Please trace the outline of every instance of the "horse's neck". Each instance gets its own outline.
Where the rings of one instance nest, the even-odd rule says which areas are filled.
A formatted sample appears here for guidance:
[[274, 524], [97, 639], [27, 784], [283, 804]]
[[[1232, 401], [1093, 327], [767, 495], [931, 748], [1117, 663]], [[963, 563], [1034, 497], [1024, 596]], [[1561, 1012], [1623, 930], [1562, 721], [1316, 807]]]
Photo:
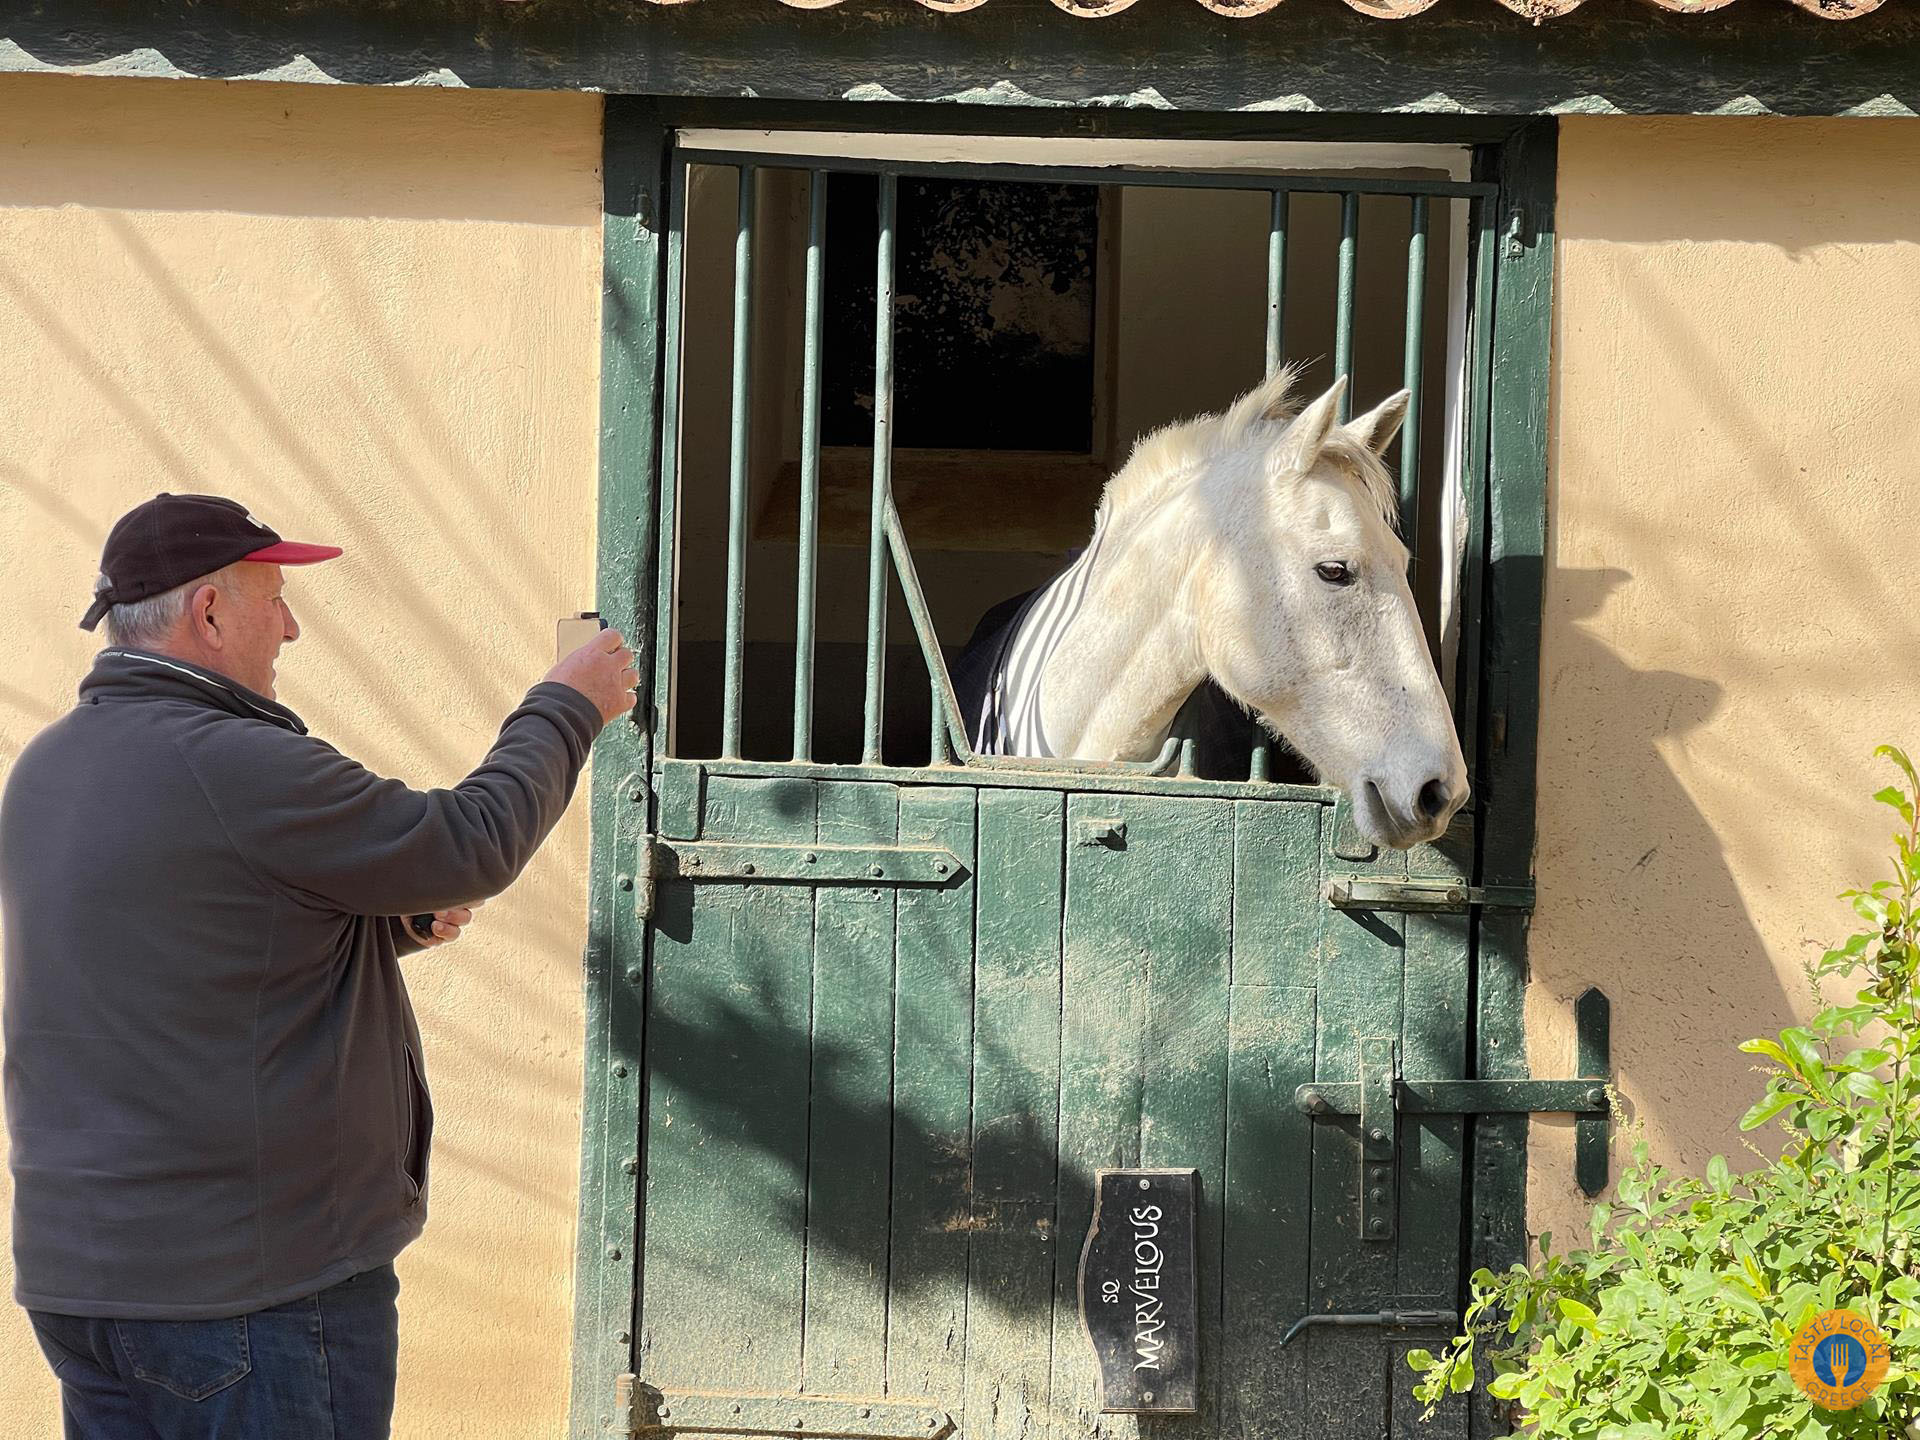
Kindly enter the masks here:
[[1172, 526], [1148, 516], [1142, 523], [1105, 526], [1097, 544], [1085, 597], [1069, 630], [1054, 648], [1040, 679], [1044, 731], [1055, 754], [1076, 759], [1135, 760], [1151, 758], [1162, 746], [1181, 705], [1206, 676], [1186, 597], [1200, 556], [1197, 542], [1179, 537]]

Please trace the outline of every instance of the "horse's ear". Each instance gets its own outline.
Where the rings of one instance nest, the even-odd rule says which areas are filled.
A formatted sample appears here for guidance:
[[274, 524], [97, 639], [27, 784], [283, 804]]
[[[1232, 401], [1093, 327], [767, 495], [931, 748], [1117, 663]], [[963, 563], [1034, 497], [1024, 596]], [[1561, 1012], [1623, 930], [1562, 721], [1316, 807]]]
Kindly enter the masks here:
[[1337, 422], [1339, 407], [1347, 386], [1347, 379], [1343, 376], [1337, 379], [1331, 388], [1298, 416], [1288, 428], [1285, 439], [1291, 468], [1303, 472], [1313, 466]]
[[1382, 458], [1403, 425], [1410, 405], [1411, 393], [1409, 389], [1401, 389], [1370, 412], [1347, 423], [1345, 429], [1354, 439], [1363, 444], [1377, 457]]

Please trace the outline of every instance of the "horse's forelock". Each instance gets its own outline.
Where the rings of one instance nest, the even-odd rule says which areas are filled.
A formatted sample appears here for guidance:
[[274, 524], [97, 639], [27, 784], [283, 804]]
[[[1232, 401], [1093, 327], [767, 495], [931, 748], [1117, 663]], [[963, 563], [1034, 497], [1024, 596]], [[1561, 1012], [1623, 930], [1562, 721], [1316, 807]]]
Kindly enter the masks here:
[[[1165, 497], [1172, 487], [1190, 481], [1205, 463], [1250, 448], [1264, 448], [1279, 444], [1300, 410], [1291, 393], [1291, 368], [1245, 396], [1227, 411], [1166, 425], [1140, 438], [1125, 465], [1107, 482], [1097, 514], [1096, 529], [1103, 527], [1117, 515]], [[1398, 497], [1391, 473], [1365, 443], [1338, 427], [1333, 428], [1320, 454], [1351, 474], [1389, 529], [1398, 530]]]

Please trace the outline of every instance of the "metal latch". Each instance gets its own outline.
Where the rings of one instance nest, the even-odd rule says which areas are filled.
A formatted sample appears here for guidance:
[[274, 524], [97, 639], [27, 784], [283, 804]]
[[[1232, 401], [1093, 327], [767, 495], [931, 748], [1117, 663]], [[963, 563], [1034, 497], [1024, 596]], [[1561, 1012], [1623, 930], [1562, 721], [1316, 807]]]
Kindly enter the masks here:
[[1576, 1180], [1585, 1194], [1596, 1197], [1607, 1185], [1610, 1063], [1610, 1002], [1597, 988], [1589, 988], [1575, 1003], [1577, 1063], [1584, 1076], [1572, 1079], [1405, 1079], [1400, 1072], [1399, 1044], [1393, 1037], [1369, 1037], [1360, 1041], [1360, 1076], [1358, 1082], [1313, 1082], [1296, 1088], [1295, 1107], [1312, 1117], [1358, 1116], [1361, 1145], [1361, 1236], [1368, 1241], [1384, 1241], [1394, 1237], [1398, 1181], [1397, 1122], [1401, 1114], [1567, 1113], [1576, 1116]]
[[1463, 913], [1473, 908], [1516, 911], [1532, 911], [1536, 895], [1532, 886], [1474, 886], [1458, 881], [1435, 878], [1386, 878], [1352, 875], [1329, 877], [1324, 890], [1326, 899], [1337, 909], [1421, 913]]
[[857, 1440], [947, 1440], [958, 1428], [950, 1415], [931, 1399], [891, 1396], [802, 1395], [753, 1392], [663, 1389], [642, 1383], [633, 1374], [618, 1376], [616, 1398], [626, 1435], [654, 1435], [661, 1431], [716, 1432], [744, 1436], [812, 1436], [853, 1437]]

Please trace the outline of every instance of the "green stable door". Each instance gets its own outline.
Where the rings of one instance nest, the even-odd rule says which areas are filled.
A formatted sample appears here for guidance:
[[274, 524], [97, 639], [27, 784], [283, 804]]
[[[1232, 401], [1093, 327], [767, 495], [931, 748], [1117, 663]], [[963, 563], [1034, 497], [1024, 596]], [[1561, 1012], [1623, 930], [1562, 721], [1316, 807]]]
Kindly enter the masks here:
[[[1439, 844], [1400, 854], [1362, 841], [1332, 790], [1271, 782], [1264, 752], [1230, 780], [1197, 777], [1190, 761], [1091, 765], [972, 756], [889, 484], [894, 175], [880, 171], [873, 464], [863, 751], [857, 764], [814, 760], [815, 561], [820, 508], [821, 174], [809, 225], [797, 616], [782, 687], [751, 684], [743, 621], [750, 490], [753, 170], [766, 156], [707, 154], [739, 175], [724, 645], [714, 759], [676, 752], [682, 505], [680, 452], [688, 162], [655, 112], [615, 105], [608, 116], [608, 344], [602, 610], [651, 635], [654, 682], [642, 724], [602, 749], [596, 765], [596, 925], [589, 951], [588, 1070], [573, 1433], [997, 1440], [1263, 1440], [1492, 1434], [1500, 1417], [1453, 1400], [1422, 1426], [1406, 1352], [1443, 1345], [1458, 1315], [1467, 1267], [1518, 1257], [1526, 1109], [1580, 1112], [1582, 1183], [1604, 1181], [1604, 1098], [1592, 1083], [1528, 1081], [1518, 1031], [1532, 788], [1532, 693], [1537, 627], [1551, 133], [1481, 150], [1471, 180], [1426, 184], [1271, 175], [1269, 369], [1280, 360], [1289, 193], [1397, 195], [1411, 203], [1422, 257], [1428, 198], [1469, 207], [1471, 247], [1458, 273], [1464, 538], [1457, 709], [1477, 795]], [[881, 742], [889, 584], [909, 610], [933, 710], [930, 754], [896, 767]], [[1117, 1283], [1091, 1268], [1113, 1250], [1109, 1197], [1190, 1198], [1189, 1229], [1149, 1205], [1122, 1205], [1139, 1268]], [[792, 759], [743, 759], [742, 716], [783, 704], [794, 694]], [[1350, 337], [1356, 202], [1341, 200], [1340, 334]], [[1595, 1004], [1580, 1073], [1604, 1076], [1604, 1001]], [[1493, 363], [1500, 327], [1525, 340]], [[1098, 1193], [1104, 1242], [1089, 1246]]]
[[[1082, 776], [1013, 787], [734, 776], [675, 761], [662, 774], [647, 1051], [644, 1229], [635, 1359], [641, 1417], [676, 1429], [885, 1437], [1316, 1436], [1409, 1433], [1415, 1415], [1404, 1351], [1443, 1339], [1442, 1322], [1288, 1330], [1309, 1313], [1453, 1312], [1459, 1295], [1463, 1178], [1460, 1118], [1408, 1115], [1372, 1161], [1357, 1116], [1308, 1114], [1298, 1092], [1315, 1081], [1357, 1082], [1365, 1040], [1391, 1040], [1408, 1080], [1463, 1074], [1468, 966], [1466, 916], [1341, 911], [1323, 897], [1328, 876], [1400, 872], [1332, 854], [1332, 807], [1310, 800], [1102, 791]], [[1198, 1414], [1102, 1415], [1076, 1280], [1097, 1170], [1116, 1167], [1197, 1170]], [[1419, 852], [1415, 870], [1459, 881], [1438, 852]]]

